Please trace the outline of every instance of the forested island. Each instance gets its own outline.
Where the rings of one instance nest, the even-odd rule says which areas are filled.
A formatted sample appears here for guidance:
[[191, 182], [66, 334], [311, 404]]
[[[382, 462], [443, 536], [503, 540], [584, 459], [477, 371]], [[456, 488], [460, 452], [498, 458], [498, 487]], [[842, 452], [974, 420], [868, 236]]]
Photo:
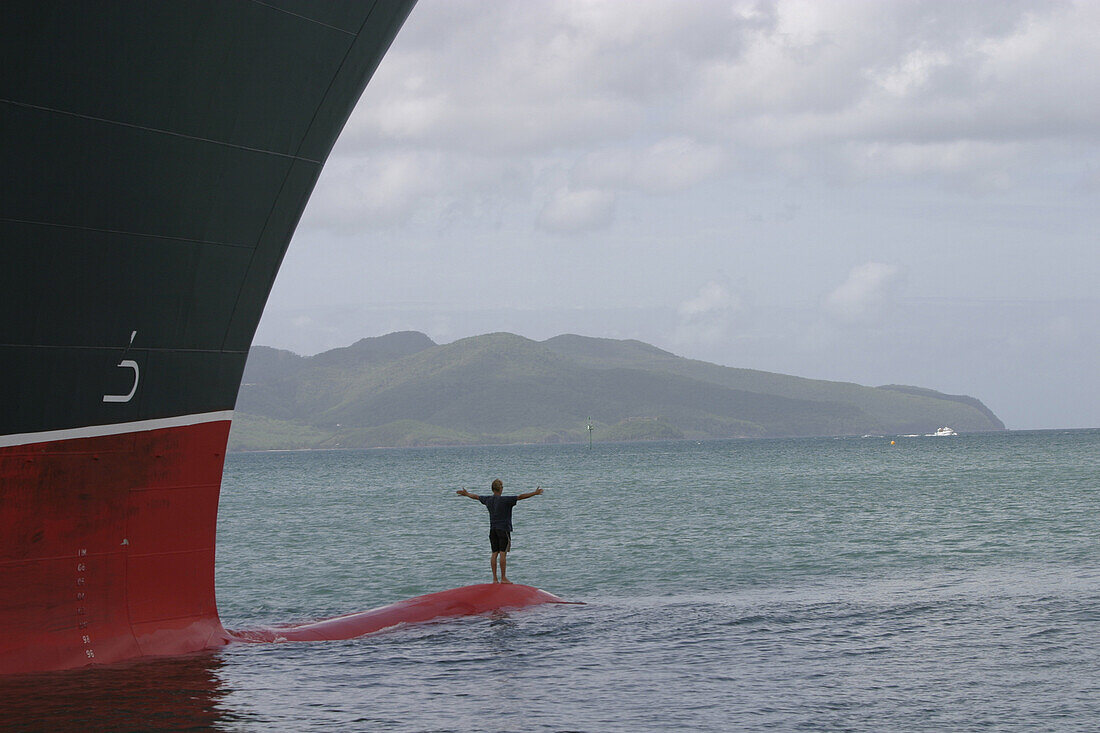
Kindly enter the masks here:
[[441, 345], [419, 332], [398, 332], [307, 357], [261, 345], [251, 348], [235, 413], [229, 448], [239, 450], [584, 442], [589, 440], [608, 441], [929, 433], [946, 424], [961, 432], [1004, 430], [1004, 424], [976, 398], [903, 385], [872, 387], [728, 367], [684, 358], [642, 342], [563, 335], [539, 342], [506, 332], [481, 335]]

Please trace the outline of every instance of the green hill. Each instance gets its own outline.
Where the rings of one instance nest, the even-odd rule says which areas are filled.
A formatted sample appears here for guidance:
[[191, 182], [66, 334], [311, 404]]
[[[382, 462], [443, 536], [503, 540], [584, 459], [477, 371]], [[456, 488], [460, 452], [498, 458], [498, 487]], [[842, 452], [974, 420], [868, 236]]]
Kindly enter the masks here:
[[947, 424], [962, 432], [1004, 429], [1003, 424], [977, 399], [898, 385], [877, 388], [726, 367], [682, 358], [645, 343], [562, 335], [540, 343], [508, 333], [488, 334], [438, 346], [423, 334], [408, 332], [364, 339], [351, 346], [308, 357], [257, 345], [250, 352], [229, 444], [232, 450], [316, 447], [344, 447], [585, 441], [590, 418], [596, 440], [615, 440], [925, 433]]

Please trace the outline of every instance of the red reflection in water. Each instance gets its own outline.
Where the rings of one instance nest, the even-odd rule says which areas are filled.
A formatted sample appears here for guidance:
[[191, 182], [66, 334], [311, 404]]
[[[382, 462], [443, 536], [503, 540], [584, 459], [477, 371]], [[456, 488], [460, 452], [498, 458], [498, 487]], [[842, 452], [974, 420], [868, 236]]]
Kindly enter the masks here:
[[150, 659], [129, 663], [60, 672], [0, 677], [0, 729], [23, 731], [106, 731], [205, 730], [232, 722], [221, 704], [228, 692], [218, 674], [223, 662], [218, 652], [202, 652], [181, 657]]

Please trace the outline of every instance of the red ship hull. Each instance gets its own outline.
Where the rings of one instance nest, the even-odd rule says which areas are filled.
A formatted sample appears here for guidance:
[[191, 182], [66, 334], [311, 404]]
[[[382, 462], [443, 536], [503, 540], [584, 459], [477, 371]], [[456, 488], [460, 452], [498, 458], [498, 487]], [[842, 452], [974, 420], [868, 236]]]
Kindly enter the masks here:
[[0, 604], [0, 673], [39, 671], [118, 661], [136, 656], [178, 654], [226, 643], [228, 638], [218, 618], [214, 588], [215, 528], [224, 450], [231, 422], [220, 414], [176, 420], [195, 424], [122, 432], [126, 426], [110, 426], [113, 434], [33, 442], [0, 448], [0, 480], [7, 488], [0, 522], [0, 587], [19, 593], [20, 602]]

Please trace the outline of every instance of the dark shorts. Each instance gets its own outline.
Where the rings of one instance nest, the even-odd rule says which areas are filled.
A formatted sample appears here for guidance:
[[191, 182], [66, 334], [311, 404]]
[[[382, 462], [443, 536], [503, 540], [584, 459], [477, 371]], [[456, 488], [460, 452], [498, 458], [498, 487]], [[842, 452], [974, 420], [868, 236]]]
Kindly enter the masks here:
[[492, 552], [506, 552], [510, 551], [510, 532], [498, 529], [490, 529], [489, 536]]

